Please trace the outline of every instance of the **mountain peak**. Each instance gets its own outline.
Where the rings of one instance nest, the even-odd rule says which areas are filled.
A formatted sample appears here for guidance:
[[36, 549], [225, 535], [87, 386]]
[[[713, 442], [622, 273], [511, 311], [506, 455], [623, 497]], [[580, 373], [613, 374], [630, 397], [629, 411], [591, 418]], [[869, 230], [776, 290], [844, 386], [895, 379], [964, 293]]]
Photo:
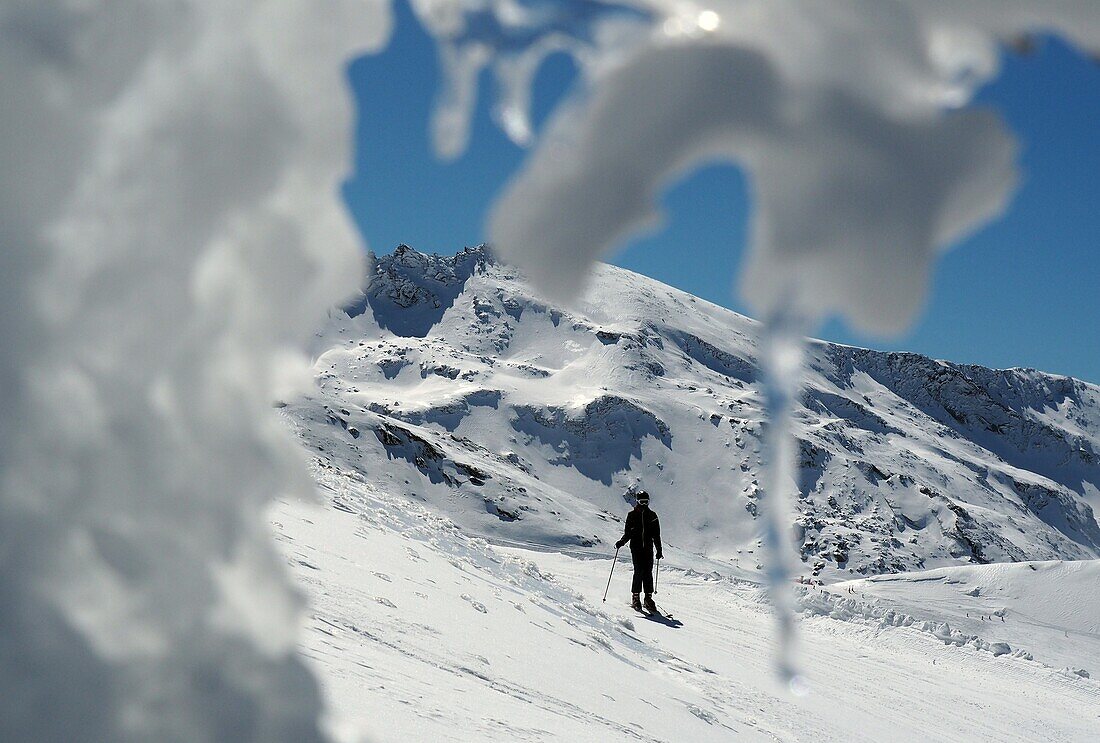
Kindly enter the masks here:
[[467, 247], [453, 255], [427, 254], [402, 243], [389, 255], [377, 256], [371, 253], [367, 259], [371, 268], [367, 286], [360, 296], [343, 308], [349, 317], [355, 317], [371, 310], [379, 326], [401, 336], [424, 337], [439, 320], [461, 292], [469, 277], [494, 262], [487, 245]]
[[393, 263], [409, 266], [424, 266], [447, 265], [455, 268], [473, 262], [495, 262], [490, 249], [486, 244], [465, 247], [456, 253], [451, 255], [445, 254], [422, 252], [407, 244], [401, 242], [390, 255], [376, 256], [372, 253], [372, 259], [375, 263], [384, 265]]
[[[623, 269], [598, 265], [587, 294], [568, 308], [549, 306], [512, 268], [494, 262], [484, 245], [441, 257], [403, 246], [373, 262], [370, 285], [348, 315], [364, 315], [355, 323], [338, 320], [318, 363], [322, 398], [295, 408], [307, 440], [333, 457], [333, 465], [408, 486], [402, 489], [446, 514], [470, 533], [532, 544], [588, 549], [611, 539], [624, 492], [640, 482], [671, 515], [664, 525], [676, 546], [755, 569], [764, 412], [756, 325], [739, 315]], [[1033, 372], [999, 371], [935, 360], [912, 353], [883, 352], [818, 342], [809, 346], [806, 385], [794, 425], [800, 470], [796, 522], [805, 574], [834, 578], [968, 563], [1100, 557], [1100, 527], [1090, 504], [1100, 503], [1100, 387]]]

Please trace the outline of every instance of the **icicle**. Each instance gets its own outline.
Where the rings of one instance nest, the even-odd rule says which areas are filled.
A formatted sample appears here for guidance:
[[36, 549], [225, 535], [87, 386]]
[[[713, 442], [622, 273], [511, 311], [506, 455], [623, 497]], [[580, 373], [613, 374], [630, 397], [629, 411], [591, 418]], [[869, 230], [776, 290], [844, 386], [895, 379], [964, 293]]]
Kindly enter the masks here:
[[495, 66], [498, 91], [497, 102], [493, 110], [494, 119], [500, 128], [516, 145], [527, 147], [533, 139], [533, 129], [530, 119], [531, 89], [534, 76], [540, 64], [555, 49], [548, 45], [541, 45], [524, 53], [499, 59]]
[[781, 680], [793, 694], [800, 696], [807, 692], [807, 684], [797, 671], [794, 596], [790, 580], [790, 563], [793, 547], [791, 536], [792, 490], [797, 491], [798, 477], [792, 429], [794, 407], [803, 384], [803, 361], [805, 345], [805, 331], [809, 324], [804, 313], [797, 311], [791, 302], [769, 317], [764, 327], [762, 347], [767, 425], [764, 436], [765, 464], [762, 479], [764, 497], [762, 501], [764, 562], [767, 591], [776, 615], [776, 667]]
[[649, 13], [629, 1], [623, 4], [589, 0], [542, 0], [532, 3], [509, 0], [410, 0], [421, 24], [436, 40], [443, 80], [432, 120], [432, 139], [437, 156], [448, 161], [459, 157], [467, 148], [477, 99], [480, 72], [492, 63], [496, 78], [497, 96], [491, 112], [497, 125], [516, 144], [527, 147], [535, 138], [530, 118], [531, 88], [536, 74], [543, 61], [556, 51], [566, 51], [582, 66], [586, 60], [617, 56], [625, 45], [644, 42], [651, 22]]
[[439, 52], [443, 81], [432, 120], [432, 132], [433, 144], [437, 154], [441, 159], [454, 160], [465, 151], [469, 140], [471, 123], [477, 98], [478, 78], [490, 55], [486, 48], [475, 43], [461, 46], [449, 43], [441, 43]]

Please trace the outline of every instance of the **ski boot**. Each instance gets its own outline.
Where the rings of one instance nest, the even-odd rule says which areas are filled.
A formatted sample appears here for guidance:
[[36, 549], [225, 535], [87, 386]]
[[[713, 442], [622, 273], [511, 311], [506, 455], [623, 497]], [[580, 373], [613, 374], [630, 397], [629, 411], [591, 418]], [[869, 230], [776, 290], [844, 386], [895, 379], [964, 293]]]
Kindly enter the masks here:
[[634, 593], [632, 598], [631, 607], [635, 610], [639, 612], [643, 612], [644, 610], [642, 604], [640, 600], [640, 594]]
[[652, 614], [658, 611], [654, 601], [651, 594], [646, 594], [643, 605], [645, 611]]

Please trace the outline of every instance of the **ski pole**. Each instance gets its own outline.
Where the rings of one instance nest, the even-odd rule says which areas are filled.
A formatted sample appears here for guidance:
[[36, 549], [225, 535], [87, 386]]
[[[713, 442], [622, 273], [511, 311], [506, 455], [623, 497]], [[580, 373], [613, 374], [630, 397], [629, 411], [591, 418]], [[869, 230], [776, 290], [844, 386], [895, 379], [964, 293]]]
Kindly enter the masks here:
[[608, 581], [607, 588], [605, 588], [605, 593], [603, 597], [603, 602], [606, 602], [606, 597], [609, 589], [615, 566], [617, 562], [617, 558], [619, 551], [620, 547], [617, 547], [616, 550]]
[[658, 594], [657, 587], [659, 576], [659, 570], [660, 560], [659, 557], [656, 561], [655, 573], [654, 578], [654, 588], [653, 592], [656, 596], [657, 592]]

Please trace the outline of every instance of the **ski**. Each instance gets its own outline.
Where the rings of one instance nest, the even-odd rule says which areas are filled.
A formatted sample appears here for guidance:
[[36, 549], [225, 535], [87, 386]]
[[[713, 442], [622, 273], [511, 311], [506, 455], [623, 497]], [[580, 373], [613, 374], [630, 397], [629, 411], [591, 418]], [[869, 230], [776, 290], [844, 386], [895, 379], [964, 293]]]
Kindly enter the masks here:
[[658, 606], [657, 611], [652, 612], [648, 612], [643, 609], [639, 610], [627, 602], [626, 606], [633, 610], [638, 616], [655, 621], [666, 620], [673, 622], [678, 622], [672, 614], [665, 612], [662, 608]]

